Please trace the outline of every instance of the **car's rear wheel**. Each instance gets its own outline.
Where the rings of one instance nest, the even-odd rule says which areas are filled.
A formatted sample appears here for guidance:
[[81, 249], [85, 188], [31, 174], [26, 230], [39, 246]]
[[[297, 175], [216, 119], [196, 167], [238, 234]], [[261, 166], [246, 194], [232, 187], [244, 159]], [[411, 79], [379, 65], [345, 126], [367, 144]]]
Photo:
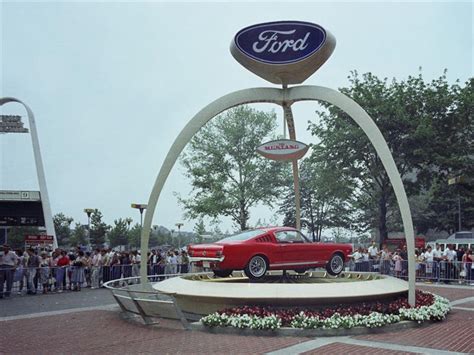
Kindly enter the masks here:
[[244, 270], [245, 273], [248, 278], [254, 280], [264, 277], [268, 269], [268, 263], [266, 259], [262, 256], [260, 255], [256, 255], [251, 258], [248, 263]]
[[227, 277], [231, 275], [233, 271], [233, 270], [226, 269], [224, 270], [213, 270], [215, 276], [222, 277]]
[[329, 274], [334, 276], [338, 275], [343, 271], [344, 267], [344, 260], [342, 255], [338, 253], [334, 254], [333, 254], [331, 258], [326, 265], [326, 269]]

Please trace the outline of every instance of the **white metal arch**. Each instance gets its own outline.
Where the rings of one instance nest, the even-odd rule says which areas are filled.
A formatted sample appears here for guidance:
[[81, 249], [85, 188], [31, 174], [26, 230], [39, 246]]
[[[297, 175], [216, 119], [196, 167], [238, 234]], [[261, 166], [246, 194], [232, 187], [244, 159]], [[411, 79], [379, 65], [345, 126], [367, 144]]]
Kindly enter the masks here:
[[232, 107], [243, 104], [260, 102], [279, 104], [310, 100], [322, 100], [334, 105], [346, 112], [363, 130], [373, 145], [383, 164], [394, 190], [401, 212], [407, 244], [408, 259], [409, 301], [411, 305], [415, 305], [415, 286], [414, 233], [410, 209], [402, 180], [388, 146], [382, 134], [373, 120], [356, 102], [338, 91], [324, 87], [316, 86], [297, 86], [288, 89], [266, 88], [256, 88], [240, 90], [221, 97], [208, 105], [195, 115], [183, 129], [175, 140], [168, 153], [160, 170], [150, 195], [144, 221], [141, 237], [141, 281], [144, 285], [147, 281], [147, 258], [149, 238], [153, 216], [157, 202], [166, 180], [179, 155], [190, 140], [207, 122], [220, 113]]
[[53, 219], [52, 215], [44, 170], [41, 155], [38, 136], [35, 119], [34, 115], [30, 107], [20, 100], [12, 97], [0, 98], [0, 106], [1, 106], [7, 103], [15, 102], [23, 105], [27, 113], [33, 148], [38, 180], [40, 191], [41, 199], [45, 222], [45, 225], [47, 234], [53, 236], [53, 247], [54, 249], [58, 247], [57, 239], [54, 227]]

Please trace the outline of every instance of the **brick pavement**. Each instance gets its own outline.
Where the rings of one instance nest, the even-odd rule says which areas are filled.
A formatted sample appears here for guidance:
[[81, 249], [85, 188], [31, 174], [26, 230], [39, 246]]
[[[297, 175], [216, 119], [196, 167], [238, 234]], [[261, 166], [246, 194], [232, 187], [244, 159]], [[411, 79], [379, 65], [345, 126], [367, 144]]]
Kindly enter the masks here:
[[[106, 354], [112, 353], [133, 354], [151, 353], [190, 354], [259, 354], [284, 349], [290, 346], [307, 342], [311, 338], [285, 337], [266, 337], [211, 334], [194, 331], [185, 331], [177, 321], [161, 320], [159, 326], [147, 327], [136, 322], [123, 320], [117, 311], [101, 311], [85, 311], [37, 318], [19, 319], [0, 322], [0, 343], [5, 354], [24, 354], [28, 353], [43, 354], [97, 353]], [[343, 339], [362, 340], [390, 344], [395, 344], [468, 353], [474, 353], [474, 341], [472, 337], [474, 330], [474, 312], [453, 309], [446, 321], [410, 329], [387, 333], [367, 335]], [[402, 354], [407, 352], [343, 343], [335, 339], [333, 343], [306, 348], [308, 354]], [[463, 289], [432, 287], [419, 287], [447, 297], [452, 301], [474, 296], [472, 289]], [[466, 308], [473, 306], [473, 301], [457, 305]]]
[[374, 348], [370, 347], [334, 342], [336, 343], [329, 344], [307, 352], [302, 353], [302, 355], [320, 355], [337, 354], [341, 354], [348, 355], [346, 354], [357, 355], [381, 355], [379, 354], [388, 355], [418, 354], [417, 353], [409, 352], [398, 351], [383, 349]]
[[438, 295], [447, 298], [451, 301], [457, 300], [465, 298], [474, 296], [474, 287], [468, 288], [453, 288], [443, 287], [429, 286], [425, 286], [417, 285], [417, 289], [421, 289], [421, 290], [437, 294]]
[[175, 321], [163, 321], [161, 327], [148, 327], [125, 321], [119, 317], [118, 312], [102, 311], [89, 312], [85, 312], [32, 319], [23, 319], [14, 321], [0, 322], [0, 343], [5, 354], [49, 354], [53, 353], [58, 354], [82, 353], [95, 354], [133, 354], [155, 353], [192, 354], [260, 354], [290, 346], [307, 340], [306, 338], [288, 337], [262, 337], [230, 335], [216, 335], [179, 329]]
[[353, 338], [357, 339], [384, 342], [405, 345], [424, 347], [451, 351], [455, 352], [474, 353], [474, 312], [453, 309], [450, 313], [446, 321], [439, 322], [413, 329], [408, 329], [395, 332], [358, 336]]

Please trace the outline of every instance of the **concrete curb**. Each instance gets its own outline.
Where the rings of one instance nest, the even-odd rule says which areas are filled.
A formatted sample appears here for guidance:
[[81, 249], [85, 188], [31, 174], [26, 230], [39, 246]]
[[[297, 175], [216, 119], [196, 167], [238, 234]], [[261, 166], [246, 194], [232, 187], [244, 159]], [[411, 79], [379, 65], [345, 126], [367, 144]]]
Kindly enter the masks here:
[[280, 328], [276, 330], [241, 329], [232, 327], [206, 327], [200, 322], [195, 322], [190, 324], [190, 329], [193, 330], [214, 334], [236, 335], [251, 336], [277, 336], [300, 337], [322, 337], [345, 336], [349, 336], [373, 334], [388, 332], [421, 327], [429, 325], [435, 322], [430, 321], [419, 323], [415, 321], [403, 321], [398, 323], [390, 324], [380, 327], [375, 328], [359, 327], [348, 329], [310, 329], [286, 328]]

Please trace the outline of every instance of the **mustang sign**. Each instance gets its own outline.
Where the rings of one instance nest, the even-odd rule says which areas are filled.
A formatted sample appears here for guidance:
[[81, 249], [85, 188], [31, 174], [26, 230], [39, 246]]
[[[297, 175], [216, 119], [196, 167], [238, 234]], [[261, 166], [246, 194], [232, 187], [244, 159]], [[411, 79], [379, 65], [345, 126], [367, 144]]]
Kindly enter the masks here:
[[309, 148], [309, 146], [303, 143], [298, 141], [285, 139], [276, 140], [265, 143], [257, 147], [257, 152], [265, 157], [269, 159], [276, 160], [290, 160], [299, 159], [303, 157]]

